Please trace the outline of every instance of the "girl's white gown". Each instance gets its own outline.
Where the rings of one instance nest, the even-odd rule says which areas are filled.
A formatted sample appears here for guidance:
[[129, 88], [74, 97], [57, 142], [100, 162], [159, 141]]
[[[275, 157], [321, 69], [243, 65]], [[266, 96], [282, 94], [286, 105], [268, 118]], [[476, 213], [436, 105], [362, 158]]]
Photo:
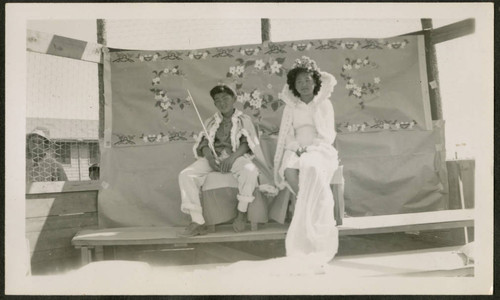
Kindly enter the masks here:
[[[280, 96], [286, 104], [282, 119], [274, 163], [275, 167], [275, 183], [280, 188], [289, 187], [284, 180], [283, 173], [286, 168], [292, 168], [299, 169], [299, 190], [292, 220], [286, 238], [286, 252], [288, 257], [299, 256], [306, 256], [319, 263], [325, 263], [332, 259], [337, 252], [338, 246], [338, 233], [334, 216], [334, 203], [330, 183], [334, 173], [338, 166], [338, 158], [336, 149], [332, 145], [336, 137], [333, 107], [329, 98], [336, 83], [335, 78], [330, 74], [321, 71], [322, 85], [318, 93], [308, 105], [303, 102], [290, 91], [288, 85], [285, 86]], [[307, 151], [298, 157], [295, 151], [300, 146], [307, 146]]]

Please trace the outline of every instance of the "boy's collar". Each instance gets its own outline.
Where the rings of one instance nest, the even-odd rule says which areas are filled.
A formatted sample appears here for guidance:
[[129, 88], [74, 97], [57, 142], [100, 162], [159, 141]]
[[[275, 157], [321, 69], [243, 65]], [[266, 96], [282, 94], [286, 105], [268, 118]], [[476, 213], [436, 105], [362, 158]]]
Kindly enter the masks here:
[[[231, 117], [231, 119], [239, 116], [243, 113], [242, 112], [236, 108], [234, 108], [234, 111]], [[217, 111], [216, 115], [218, 119], [222, 120], [223, 118], [223, 116], [220, 111]]]

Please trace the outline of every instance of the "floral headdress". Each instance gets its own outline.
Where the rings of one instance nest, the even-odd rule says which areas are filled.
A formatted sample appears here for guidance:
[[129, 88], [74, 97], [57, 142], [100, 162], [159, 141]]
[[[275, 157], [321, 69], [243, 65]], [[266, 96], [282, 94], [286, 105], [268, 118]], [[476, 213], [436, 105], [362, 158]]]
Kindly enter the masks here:
[[298, 67], [307, 69], [309, 71], [315, 71], [320, 72], [320, 70], [315, 61], [310, 58], [306, 56], [302, 56], [302, 58], [298, 59], [295, 60], [293, 66], [292, 64], [292, 69]]

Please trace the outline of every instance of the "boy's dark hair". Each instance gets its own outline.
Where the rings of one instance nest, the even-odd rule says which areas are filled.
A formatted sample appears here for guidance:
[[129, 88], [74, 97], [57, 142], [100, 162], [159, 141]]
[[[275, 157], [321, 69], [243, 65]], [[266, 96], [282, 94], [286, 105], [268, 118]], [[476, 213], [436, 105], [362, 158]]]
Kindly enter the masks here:
[[300, 93], [297, 90], [295, 86], [295, 82], [298, 75], [302, 73], [307, 73], [311, 74], [314, 81], [315, 85], [313, 92], [314, 95], [317, 95], [321, 87], [322, 82], [320, 78], [321, 76], [319, 72], [317, 71], [309, 70], [305, 68], [301, 67], [296, 67], [288, 72], [287, 77], [287, 83], [289, 87], [292, 92], [296, 97], [300, 97]]
[[235, 97], [235, 94], [233, 90], [227, 86], [225, 85], [218, 85], [216, 86], [210, 90], [210, 94], [212, 98], [214, 98], [216, 94], [224, 92], [232, 96], [233, 97]]

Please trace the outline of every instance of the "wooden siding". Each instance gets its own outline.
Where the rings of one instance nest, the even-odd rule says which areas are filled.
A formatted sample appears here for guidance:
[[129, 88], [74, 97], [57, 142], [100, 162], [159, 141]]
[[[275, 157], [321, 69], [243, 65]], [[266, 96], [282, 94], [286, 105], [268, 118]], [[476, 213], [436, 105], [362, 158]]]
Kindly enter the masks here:
[[80, 256], [80, 252], [72, 246], [71, 241], [77, 232], [84, 229], [98, 229], [97, 204], [97, 190], [88, 191], [36, 194], [26, 194], [26, 238], [29, 242], [32, 274], [49, 273], [64, 271], [67, 268], [72, 267], [79, 262]]

